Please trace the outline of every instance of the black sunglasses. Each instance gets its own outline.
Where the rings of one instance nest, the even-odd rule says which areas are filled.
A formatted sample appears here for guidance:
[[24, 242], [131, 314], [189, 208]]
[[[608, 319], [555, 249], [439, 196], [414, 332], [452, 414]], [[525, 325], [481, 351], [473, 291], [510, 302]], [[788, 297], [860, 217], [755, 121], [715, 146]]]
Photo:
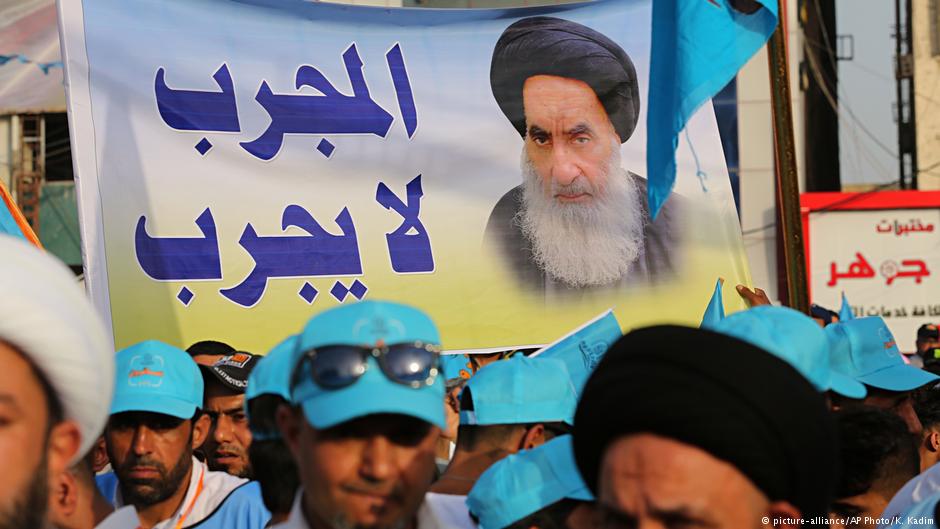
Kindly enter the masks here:
[[378, 347], [367, 347], [348, 345], [334, 345], [312, 348], [304, 352], [292, 378], [292, 388], [299, 382], [303, 365], [308, 363], [312, 380], [321, 387], [331, 389], [339, 389], [355, 383], [368, 370], [370, 357], [375, 358], [385, 376], [392, 381], [415, 388], [432, 385], [440, 372], [439, 364], [440, 346], [416, 341], [409, 343], [401, 343]]

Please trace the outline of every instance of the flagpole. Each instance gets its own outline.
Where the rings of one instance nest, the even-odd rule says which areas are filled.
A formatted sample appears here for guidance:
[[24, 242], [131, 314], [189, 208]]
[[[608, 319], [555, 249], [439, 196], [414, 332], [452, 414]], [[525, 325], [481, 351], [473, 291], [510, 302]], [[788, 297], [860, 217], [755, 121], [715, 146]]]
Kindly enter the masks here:
[[777, 221], [780, 225], [784, 240], [782, 245], [786, 267], [788, 306], [809, 314], [809, 301], [802, 226], [799, 201], [799, 187], [797, 171], [790, 91], [789, 66], [787, 56], [785, 28], [786, 13], [785, 0], [778, 0], [778, 11], [780, 15], [780, 22], [768, 42], [768, 53], [772, 102], [775, 156], [776, 196]]

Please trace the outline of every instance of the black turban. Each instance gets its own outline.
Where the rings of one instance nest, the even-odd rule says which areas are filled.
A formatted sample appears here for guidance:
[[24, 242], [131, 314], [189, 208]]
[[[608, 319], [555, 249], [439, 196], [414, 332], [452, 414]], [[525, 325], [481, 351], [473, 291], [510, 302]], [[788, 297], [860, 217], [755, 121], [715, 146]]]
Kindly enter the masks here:
[[628, 333], [610, 348], [587, 382], [575, 415], [574, 447], [577, 464], [587, 485], [597, 495], [601, 461], [609, 444], [631, 433], [650, 433], [695, 446], [734, 466], [772, 501], [787, 501], [802, 511], [803, 518], [826, 515], [838, 476], [837, 433], [823, 396], [793, 367], [770, 353], [732, 337], [704, 330], [675, 326], [655, 326]]
[[493, 54], [490, 76], [492, 91], [502, 111], [523, 137], [526, 133], [522, 91], [525, 80], [536, 75], [551, 75], [583, 81], [593, 89], [602, 104], [622, 143], [632, 135], [638, 120], [640, 104], [636, 73], [633, 63], [625, 51], [609, 38], [581, 24], [557, 18], [540, 16], [522, 19], [509, 26], [503, 33], [496, 44]]

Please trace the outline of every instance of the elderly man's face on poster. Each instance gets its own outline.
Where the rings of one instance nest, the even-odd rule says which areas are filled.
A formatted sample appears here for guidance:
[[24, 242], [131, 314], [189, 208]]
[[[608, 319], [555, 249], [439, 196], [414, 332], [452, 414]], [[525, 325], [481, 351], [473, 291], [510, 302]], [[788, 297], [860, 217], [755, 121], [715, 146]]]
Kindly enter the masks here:
[[632, 59], [621, 45], [596, 30], [571, 20], [541, 16], [522, 19], [506, 28], [494, 46], [490, 72], [491, 86], [497, 105], [521, 137], [521, 183], [504, 194], [494, 206], [487, 223], [484, 244], [495, 251], [519, 286], [534, 298], [598, 293], [598, 289], [643, 287], [674, 276], [681, 233], [679, 200], [671, 200], [654, 220], [645, 205], [646, 179], [635, 173], [637, 159], [622, 163], [620, 147], [629, 141], [638, 124], [641, 105], [639, 83]]
[[590, 202], [599, 194], [603, 193], [609, 172], [612, 152], [619, 147], [619, 139], [601, 103], [590, 86], [580, 80], [548, 75], [537, 75], [527, 79], [523, 87], [523, 100], [527, 131], [525, 142], [526, 155], [536, 172], [547, 197], [561, 204]]

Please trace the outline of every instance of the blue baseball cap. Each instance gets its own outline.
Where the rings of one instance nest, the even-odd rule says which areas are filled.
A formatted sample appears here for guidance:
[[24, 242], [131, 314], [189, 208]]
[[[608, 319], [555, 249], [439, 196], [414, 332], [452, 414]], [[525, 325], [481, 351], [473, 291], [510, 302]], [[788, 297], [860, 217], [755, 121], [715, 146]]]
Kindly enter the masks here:
[[565, 435], [556, 438], [536, 448], [508, 456], [495, 463], [481, 475], [467, 496], [466, 503], [469, 510], [479, 521], [479, 529], [502, 529], [563, 499], [571, 499], [593, 502], [594, 498], [581, 476], [575, 463], [571, 435]]
[[872, 387], [897, 392], [910, 391], [940, 379], [938, 376], [905, 363], [902, 358], [895, 339], [882, 318], [873, 316], [834, 323], [826, 327], [824, 331], [830, 343], [831, 355], [831, 367], [835, 370], [850, 376], [860, 382]]
[[737, 338], [767, 351], [787, 362], [806, 378], [821, 392], [831, 390], [849, 398], [860, 399], [866, 397], [867, 391], [864, 385], [848, 376], [832, 369], [830, 365], [830, 347], [824, 331], [813, 319], [798, 311], [786, 307], [758, 306], [747, 310], [735, 313], [716, 323], [703, 324], [703, 328]]
[[564, 361], [558, 359], [517, 355], [512, 358], [486, 365], [467, 381], [464, 392], [469, 390], [474, 410], [460, 410], [460, 425], [483, 425], [524, 424], [544, 422], [565, 422], [572, 425], [577, 402], [577, 394]]
[[[416, 389], [391, 380], [385, 376], [375, 358], [370, 355], [365, 373], [351, 385], [337, 389], [322, 388], [313, 381], [308, 361], [300, 364], [296, 387], [292, 389], [291, 401], [301, 406], [309, 423], [317, 429], [326, 429], [350, 420], [368, 415], [387, 413], [411, 416], [443, 428], [445, 424], [443, 377], [437, 376], [433, 383]], [[299, 336], [298, 354], [323, 346], [344, 345], [367, 347], [417, 342], [437, 345], [441, 343], [438, 331], [432, 320], [424, 312], [406, 305], [390, 302], [368, 300], [340, 306], [323, 312], [310, 319]]]
[[461, 370], [469, 374], [472, 372], [467, 355], [463, 354], [443, 354], [441, 357], [442, 370], [445, 376], [445, 380], [449, 380], [457, 378], [466, 378], [461, 374]]
[[286, 400], [290, 400], [290, 378], [297, 359], [297, 349], [298, 335], [291, 335], [279, 343], [264, 356], [258, 362], [249, 375], [248, 382], [245, 392], [245, 403], [261, 395], [270, 394], [278, 395]]
[[156, 340], [147, 340], [119, 351], [116, 356], [116, 384], [110, 414], [132, 411], [154, 412], [183, 419], [190, 419], [202, 405], [204, 386], [203, 378], [197, 365], [187, 353], [181, 349]]

